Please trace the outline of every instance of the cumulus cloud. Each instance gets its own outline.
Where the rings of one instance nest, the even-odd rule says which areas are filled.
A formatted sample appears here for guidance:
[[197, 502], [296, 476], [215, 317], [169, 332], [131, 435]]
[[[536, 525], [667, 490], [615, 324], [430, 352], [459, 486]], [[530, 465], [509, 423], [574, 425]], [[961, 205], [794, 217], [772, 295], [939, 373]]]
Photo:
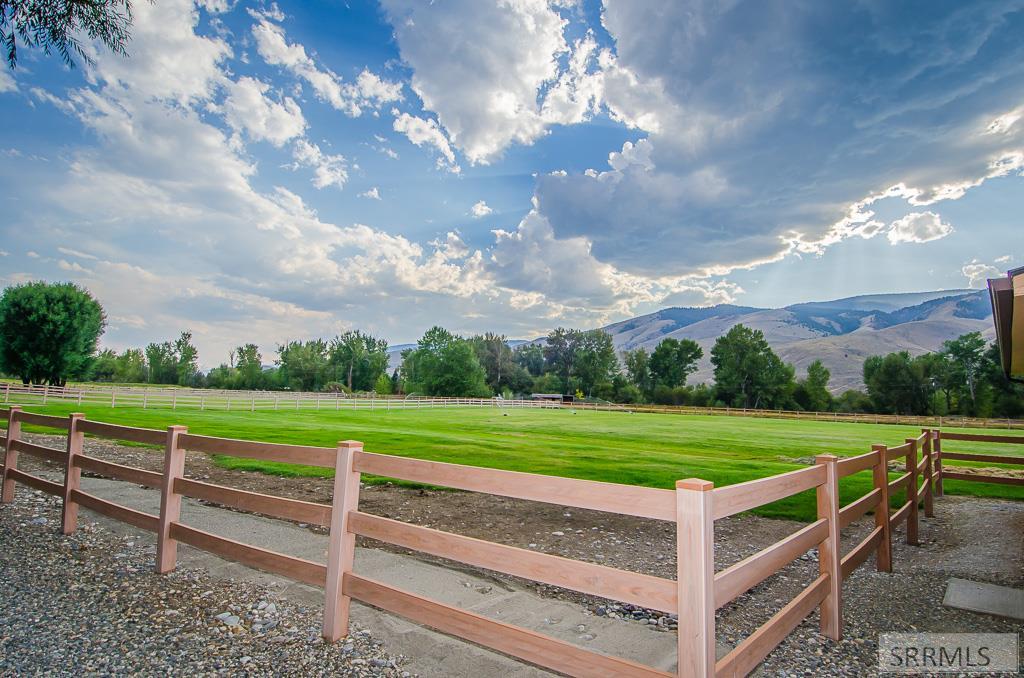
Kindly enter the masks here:
[[293, 156], [298, 165], [309, 167], [314, 170], [313, 184], [317, 189], [322, 189], [332, 185], [338, 188], [343, 188], [348, 179], [347, 162], [343, 156], [324, 153], [319, 146], [301, 138], [293, 147]]
[[277, 17], [257, 13], [257, 22], [252, 29], [258, 52], [266, 63], [282, 67], [309, 84], [321, 100], [350, 116], [358, 118], [366, 108], [376, 110], [385, 104], [399, 101], [403, 98], [402, 84], [383, 80], [365, 68], [357, 77], [355, 83], [344, 83], [341, 77], [329, 69], [319, 67], [301, 44], [288, 42], [284, 29], [272, 20]]
[[380, 201], [381, 199], [378, 187], [372, 187], [366, 191], [359, 194], [359, 196], [364, 198], [376, 200]]
[[432, 147], [440, 153], [437, 162], [438, 167], [457, 174], [462, 170], [456, 161], [455, 155], [444, 133], [440, 128], [435, 120], [416, 117], [404, 112], [392, 111], [395, 115], [393, 126], [394, 130], [403, 134], [415, 145]]
[[954, 232], [952, 226], [941, 221], [941, 217], [933, 212], [927, 211], [922, 213], [911, 213], [891, 223], [887, 235], [888, 240], [894, 244], [907, 242], [912, 243], [924, 243], [940, 239]]
[[968, 280], [969, 287], [974, 288], [980, 288], [985, 286], [988, 278], [994, 278], [1000, 276], [1003, 272], [998, 268], [992, 265], [982, 263], [974, 258], [970, 263], [966, 264], [961, 268], [961, 272]]
[[230, 126], [237, 131], [245, 131], [251, 139], [267, 141], [277, 146], [303, 134], [307, 125], [299, 105], [289, 97], [283, 97], [280, 103], [266, 97], [270, 85], [250, 77], [244, 77], [227, 85], [228, 94], [223, 106], [225, 119]]
[[[616, 49], [597, 53], [600, 103], [612, 118], [647, 133], [646, 139], [609, 156], [610, 169], [538, 176], [536, 191], [539, 207], [558, 238], [587, 237], [595, 256], [623, 270], [647, 275], [723, 273], [781, 259], [791, 253], [819, 253], [845, 238], [887, 235], [899, 242], [938, 238], [948, 233], [948, 225], [907, 214], [894, 229], [875, 217], [873, 204], [883, 201], [921, 207], [959, 198], [983, 182], [1024, 171], [1024, 125], [1019, 120], [1023, 48], [1009, 37], [1021, 26], [1013, 4], [978, 3], [925, 14], [880, 6], [817, 5], [795, 8], [781, 1], [714, 4], [692, 1], [666, 4], [631, 0], [605, 0], [602, 19]], [[816, 35], [835, 34], [839, 25], [871, 38], [854, 42], [817, 40]], [[980, 46], [1002, 44], [997, 57]], [[871, 72], [856, 70], [871, 62]]]
[[[139, 67], [150, 70], [156, 63], [209, 74], [208, 82], [191, 77], [192, 89], [163, 90], [167, 97], [153, 96], [145, 79], [127, 70], [105, 77], [111, 55], [98, 54], [96, 66], [87, 66], [90, 83], [63, 94], [64, 111], [85, 125], [90, 143], [70, 147], [45, 184], [19, 177], [15, 189], [32, 195], [31, 207], [12, 209], [12, 222], [20, 227], [4, 229], [5, 249], [32, 252], [33, 276], [73, 280], [91, 288], [111, 312], [111, 327], [103, 341], [117, 349], [172, 336], [187, 326], [195, 332], [205, 366], [210, 367], [239, 342], [257, 340], [269, 357], [275, 343], [289, 338], [329, 335], [353, 324], [388, 337], [409, 337], [445, 317], [456, 331], [484, 331], [500, 316], [506, 330], [529, 337], [559, 322], [590, 327], [630, 307], [638, 296], [650, 299], [669, 293], [669, 284], [654, 287], [590, 259], [585, 243], [573, 240], [565, 254], [543, 225], [528, 224], [495, 237], [492, 248], [477, 249], [453, 232], [427, 245], [363, 224], [333, 223], [321, 218], [297, 192], [256, 182], [258, 168], [241, 145], [208, 114], [210, 105], [234, 85], [220, 50], [198, 50], [206, 64], [172, 58], [196, 27], [197, 17], [185, 0], [166, 0], [155, 6], [145, 2], [137, 7], [135, 50], [150, 55]], [[301, 136], [289, 141], [297, 165], [312, 167], [318, 186], [342, 185], [347, 175], [346, 161]], [[542, 289], [543, 272], [524, 290], [509, 285], [532, 277], [516, 271], [515, 252], [539, 249], [546, 251], [551, 282], [563, 287], [558, 267], [599, 273], [594, 280], [583, 279], [563, 289]], [[5, 281], [21, 280], [29, 274], [5, 271]]]
[[493, 209], [488, 206], [484, 200], [480, 200], [472, 206], [470, 212], [474, 218], [481, 218], [492, 213]]
[[[384, 0], [383, 5], [394, 28], [403, 60], [413, 68], [412, 88], [423, 102], [424, 109], [434, 112], [453, 143], [474, 163], [487, 162], [495, 157], [512, 142], [530, 144], [545, 132], [546, 124], [538, 102], [538, 89], [558, 75], [558, 57], [569, 50], [563, 32], [566, 22], [545, 0], [494, 3], [462, 0], [440, 4], [424, 3], [413, 0]], [[571, 97], [563, 93], [559, 105], [553, 105], [549, 114], [553, 117], [565, 116]]]

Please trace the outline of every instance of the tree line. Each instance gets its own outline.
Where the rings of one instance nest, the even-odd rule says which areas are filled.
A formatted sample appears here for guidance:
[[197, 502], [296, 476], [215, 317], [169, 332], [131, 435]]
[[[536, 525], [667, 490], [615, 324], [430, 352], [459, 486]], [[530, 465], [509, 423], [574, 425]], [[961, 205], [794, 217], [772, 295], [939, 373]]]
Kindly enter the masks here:
[[389, 373], [388, 341], [354, 329], [330, 339], [291, 340], [278, 345], [270, 366], [255, 342], [233, 348], [227, 362], [204, 373], [199, 368], [199, 354], [190, 332], [184, 331], [176, 339], [118, 352], [96, 348], [106, 322], [103, 309], [87, 290], [68, 283], [28, 283], [7, 288], [0, 298], [0, 371], [29, 383], [63, 385], [67, 380], [163, 384], [226, 389], [366, 392], [458, 397], [527, 396], [534, 393], [561, 394], [624, 403], [926, 415], [957, 414], [984, 417], [1024, 417], [1024, 388], [1004, 379], [997, 350], [976, 331], [945, 342], [939, 351], [912, 356], [906, 351], [868, 357], [863, 364], [864, 390], [849, 390], [836, 397], [829, 391], [830, 372], [819, 359], [811, 363], [802, 378], [773, 351], [761, 331], [737, 324], [716, 340], [708, 356], [714, 371], [712, 383], [687, 383], [704, 357], [704, 349], [694, 340], [666, 337], [651, 350], [640, 348], [619, 352], [605, 331], [556, 328], [541, 340], [512, 346], [506, 336], [493, 333], [464, 337], [438, 326], [427, 330], [414, 347], [402, 352], [400, 366]]

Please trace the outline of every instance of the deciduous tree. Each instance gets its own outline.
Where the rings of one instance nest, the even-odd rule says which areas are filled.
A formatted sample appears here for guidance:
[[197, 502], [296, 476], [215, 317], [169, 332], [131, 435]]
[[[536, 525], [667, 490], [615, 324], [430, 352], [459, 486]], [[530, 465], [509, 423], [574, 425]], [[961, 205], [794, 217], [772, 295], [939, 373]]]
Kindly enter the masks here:
[[6, 288], [0, 298], [0, 369], [9, 374], [17, 376], [25, 383], [64, 385], [69, 378], [85, 376], [106, 323], [104, 310], [88, 291], [71, 283], [32, 282]]

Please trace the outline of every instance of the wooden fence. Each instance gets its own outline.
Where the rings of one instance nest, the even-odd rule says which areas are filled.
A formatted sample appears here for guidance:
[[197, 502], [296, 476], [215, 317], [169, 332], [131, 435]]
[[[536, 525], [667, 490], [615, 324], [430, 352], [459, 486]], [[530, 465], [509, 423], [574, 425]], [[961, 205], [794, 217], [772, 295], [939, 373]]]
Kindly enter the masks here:
[[57, 402], [115, 407], [157, 408], [238, 411], [318, 410], [365, 410], [387, 412], [392, 410], [479, 407], [510, 409], [566, 409], [688, 415], [732, 416], [831, 422], [887, 424], [916, 426], [1024, 430], [1024, 420], [964, 417], [959, 415], [935, 416], [769, 410], [743, 408], [621, 404], [604, 402], [578, 402], [567, 404], [558, 401], [491, 398], [455, 398], [412, 396], [384, 396], [371, 393], [352, 394], [323, 392], [255, 391], [166, 387], [87, 385], [72, 387], [27, 386], [6, 382], [0, 385], [4, 405], [44, 405]]
[[[8, 422], [2, 485], [2, 503], [12, 502], [16, 482], [63, 498], [63, 532], [74, 532], [80, 506], [157, 534], [157, 572], [174, 570], [178, 542], [325, 589], [324, 638], [334, 642], [347, 633], [350, 601], [356, 600], [565, 675], [640, 676], [667, 675], [655, 668], [602, 654], [420, 596], [353, 571], [355, 540], [358, 535], [473, 566], [678, 615], [678, 676], [736, 676], [748, 674], [812, 612], [820, 608], [821, 633], [836, 641], [842, 636], [842, 582], [874, 553], [879, 571], [892, 570], [892, 531], [906, 521], [906, 543], [917, 544], [919, 504], [932, 516], [934, 491], [942, 477], [992, 481], [991, 477], [967, 477], [944, 470], [941, 458], [1022, 463], [1020, 458], [942, 453], [941, 439], [1024, 443], [1024, 437], [969, 436], [928, 430], [896, 447], [876, 445], [866, 454], [848, 458], [820, 455], [810, 467], [722, 488], [700, 479], [681, 480], [670, 490], [546, 476], [376, 454], [364, 451], [361, 442], [343, 441], [334, 449], [195, 436], [179, 425], [160, 431], [88, 421], [82, 414], [58, 417], [29, 413], [15, 406], [3, 413]], [[359, 511], [360, 476], [364, 473], [463, 490], [665, 521], [677, 525], [677, 579], [673, 580], [555, 556], [406, 523]], [[276, 497], [185, 478], [185, 450], [332, 468], [335, 474], [332, 504], [326, 505]], [[225, 538], [181, 523], [180, 510], [183, 497], [328, 528], [330, 532], [327, 564], [301, 559]], [[817, 497], [817, 519], [786, 538], [719, 572], [714, 567], [714, 521], [814, 489]], [[818, 549], [819, 575], [798, 595], [719, 661], [715, 655], [715, 612], [811, 549]], [[90, 457], [82, 453], [85, 434], [165, 447], [164, 471], [159, 474]], [[140, 512], [81, 491], [81, 470], [160, 490], [160, 515]], [[65, 471], [62, 485], [18, 469], [19, 452], [62, 464]], [[66, 432], [66, 450], [27, 443], [20, 436], [23, 423]], [[872, 490], [846, 506], [839, 506], [840, 480], [862, 472], [873, 474]], [[841, 530], [873, 511], [875, 527], [845, 556], [840, 545]], [[904, 459], [904, 473], [889, 481], [889, 463]], [[888, 511], [893, 495], [902, 492], [906, 498], [895, 512]]]

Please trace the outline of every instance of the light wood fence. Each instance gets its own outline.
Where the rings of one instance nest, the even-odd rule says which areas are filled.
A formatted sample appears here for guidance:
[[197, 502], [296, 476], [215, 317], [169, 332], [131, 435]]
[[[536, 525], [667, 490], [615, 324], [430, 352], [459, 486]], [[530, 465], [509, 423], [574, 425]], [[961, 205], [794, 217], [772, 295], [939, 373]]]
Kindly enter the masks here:
[[[356, 600], [548, 669], [579, 676], [656, 676], [665, 672], [621, 658], [607, 656], [528, 630], [466, 611], [353, 572], [355, 538], [361, 536], [473, 566], [678, 615], [678, 672], [680, 676], [739, 676], [748, 674], [812, 612], [820, 608], [821, 632], [835, 641], [842, 637], [842, 583], [874, 553], [879, 571], [892, 571], [892, 530], [905, 522], [907, 544], [917, 544], [920, 503], [929, 517], [942, 477], [993, 482], [992, 478], [953, 473], [942, 468], [941, 459], [1022, 463], [1020, 458], [942, 452], [940, 440], [1024, 443], [1024, 437], [971, 436], [927, 430], [897, 446], [875, 445], [869, 453], [847, 458], [821, 454], [810, 467], [721, 488], [701, 479], [680, 480], [672, 490], [546, 476], [384, 455], [364, 451], [362, 443], [343, 440], [335, 449], [196, 436], [180, 425], [160, 431], [90, 421], [80, 414], [58, 417], [29, 413], [16, 406], [1, 413], [7, 421], [2, 486], [2, 503], [13, 501], [16, 482], [63, 498], [63, 532], [72, 533], [80, 506], [157, 534], [156, 571], [173, 571], [179, 542], [261, 569], [325, 589], [324, 638], [334, 642], [347, 633], [350, 602]], [[361, 473], [464, 490], [676, 523], [677, 575], [675, 580], [626, 571], [405, 523], [358, 510]], [[332, 504], [326, 505], [266, 495], [185, 478], [186, 450], [332, 468], [335, 473]], [[227, 507], [325, 527], [330, 531], [327, 563], [318, 563], [232, 540], [183, 524], [179, 515], [183, 496]], [[817, 520], [730, 567], [715, 571], [714, 532], [717, 521], [812, 489], [816, 492]], [[715, 612], [813, 548], [818, 552], [819, 573], [800, 593], [720, 660], [715, 655]], [[85, 434], [165, 447], [162, 474], [90, 457], [82, 453]], [[82, 470], [161, 491], [160, 515], [143, 513], [81, 491]], [[18, 470], [19, 453], [31, 454], [64, 466], [63, 484]], [[45, 427], [68, 435], [64, 451], [23, 441], [22, 424]], [[848, 554], [841, 553], [840, 531], [873, 511], [875, 527]], [[840, 482], [851, 475], [871, 472], [872, 490], [845, 506], [840, 506]], [[902, 474], [890, 481], [890, 463], [903, 459]], [[888, 508], [899, 492], [906, 496], [894, 513]]]
[[888, 415], [884, 414], [773, 410], [743, 408], [621, 404], [605, 402], [578, 402], [567, 404], [558, 401], [491, 398], [456, 398], [413, 396], [385, 396], [372, 393], [353, 393], [227, 390], [93, 384], [69, 387], [31, 386], [5, 382], [0, 385], [3, 405], [44, 405], [56, 402], [117, 407], [217, 410], [244, 412], [303, 410], [364, 410], [387, 412], [394, 410], [463, 408], [538, 409], [562, 409], [688, 415], [730, 416], [832, 422], [905, 425], [914, 426], [1024, 430], [1024, 419], [976, 418], [961, 416]]

